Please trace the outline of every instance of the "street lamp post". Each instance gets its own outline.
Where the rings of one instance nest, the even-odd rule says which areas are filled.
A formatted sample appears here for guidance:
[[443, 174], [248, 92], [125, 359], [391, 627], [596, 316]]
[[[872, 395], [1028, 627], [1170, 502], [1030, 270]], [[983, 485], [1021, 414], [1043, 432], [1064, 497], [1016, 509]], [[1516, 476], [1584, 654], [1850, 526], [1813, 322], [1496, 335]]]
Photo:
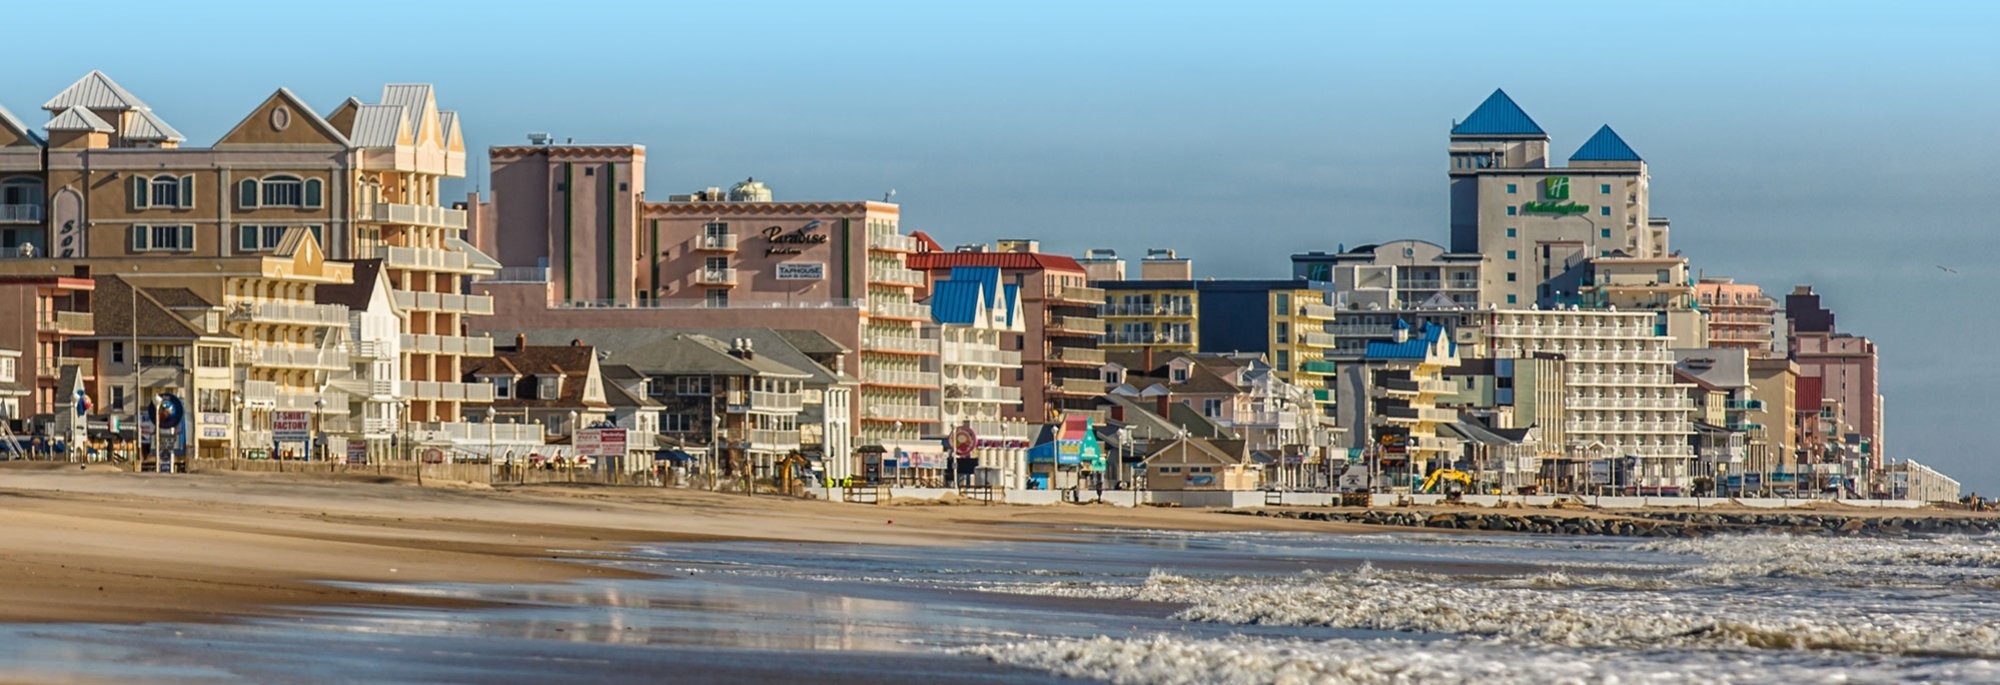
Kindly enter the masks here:
[[[313, 433], [309, 434], [305, 454], [305, 461], [311, 462], [316, 452], [316, 447], [324, 437], [324, 413], [326, 405], [326, 401], [323, 395], [314, 399]], [[320, 455], [323, 460], [326, 455]]]
[[489, 485], [493, 483], [495, 474], [494, 459], [497, 452], [496, 418], [497, 412], [490, 404], [485, 410], [487, 429], [489, 436], [489, 448], [486, 458], [489, 468], [488, 481]]

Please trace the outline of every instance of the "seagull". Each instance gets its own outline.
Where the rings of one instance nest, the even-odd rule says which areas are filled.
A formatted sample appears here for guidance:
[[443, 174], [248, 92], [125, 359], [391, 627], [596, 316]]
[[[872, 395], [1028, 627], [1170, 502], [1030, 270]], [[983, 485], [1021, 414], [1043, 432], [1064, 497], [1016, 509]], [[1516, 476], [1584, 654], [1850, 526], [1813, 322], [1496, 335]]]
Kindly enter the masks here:
[[1936, 269], [1937, 268], [1944, 272], [1952, 274], [1956, 274], [1959, 272], [1957, 270], [1952, 268], [1941, 265], [1937, 265]]

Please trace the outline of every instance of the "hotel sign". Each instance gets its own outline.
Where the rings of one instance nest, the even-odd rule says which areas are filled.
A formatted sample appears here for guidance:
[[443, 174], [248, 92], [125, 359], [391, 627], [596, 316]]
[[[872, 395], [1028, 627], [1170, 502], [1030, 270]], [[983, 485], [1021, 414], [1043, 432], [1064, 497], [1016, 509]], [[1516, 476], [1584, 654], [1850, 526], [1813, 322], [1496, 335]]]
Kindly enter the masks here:
[[787, 232], [783, 227], [774, 225], [763, 229], [763, 235], [767, 242], [766, 256], [778, 255], [801, 254], [805, 248], [828, 243], [829, 237], [823, 232], [817, 232], [824, 226], [820, 220], [814, 219], [798, 229]]
[[1589, 206], [1570, 202], [1569, 177], [1548, 177], [1543, 180], [1543, 200], [1525, 203], [1522, 208], [1524, 212], [1555, 214], [1561, 216], [1585, 214], [1588, 210]]
[[775, 271], [777, 280], [823, 280], [825, 276], [825, 264], [821, 262], [781, 262], [776, 265]]

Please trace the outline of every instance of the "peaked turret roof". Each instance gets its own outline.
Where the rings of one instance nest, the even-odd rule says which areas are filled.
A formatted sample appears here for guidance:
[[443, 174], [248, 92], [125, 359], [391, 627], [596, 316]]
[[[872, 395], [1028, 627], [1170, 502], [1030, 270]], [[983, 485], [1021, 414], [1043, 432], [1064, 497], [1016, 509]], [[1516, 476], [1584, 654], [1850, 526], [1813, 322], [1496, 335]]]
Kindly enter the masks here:
[[1501, 89], [1497, 89], [1464, 120], [1456, 124], [1451, 131], [1451, 135], [1525, 135], [1546, 136], [1544, 130], [1530, 117]]
[[103, 110], [115, 110], [150, 109], [145, 103], [100, 71], [94, 69], [43, 105], [43, 109], [52, 112], [59, 112], [75, 107]]
[[88, 131], [109, 133], [115, 130], [110, 124], [81, 106], [73, 106], [63, 111], [44, 126], [47, 131]]
[[183, 135], [147, 109], [135, 110], [132, 126], [123, 134], [126, 139], [140, 141], [171, 141], [176, 143], [186, 141]]
[[1644, 161], [1609, 125], [1604, 125], [1574, 153], [1570, 156], [1569, 161]]

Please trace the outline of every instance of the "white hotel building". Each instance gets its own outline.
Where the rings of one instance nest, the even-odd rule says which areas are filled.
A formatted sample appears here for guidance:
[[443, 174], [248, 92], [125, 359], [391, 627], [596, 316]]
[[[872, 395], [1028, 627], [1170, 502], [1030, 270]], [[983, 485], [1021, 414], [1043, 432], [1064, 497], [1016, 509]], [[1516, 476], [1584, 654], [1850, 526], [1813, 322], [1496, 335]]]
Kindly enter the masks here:
[[1024, 488], [1027, 471], [1026, 453], [1037, 427], [1018, 420], [1003, 420], [1003, 408], [1017, 406], [1023, 401], [1021, 388], [1003, 385], [1003, 378], [1021, 370], [1020, 351], [1002, 349], [1004, 334], [1023, 334], [1025, 327], [1018, 285], [1003, 283], [998, 267], [954, 267], [948, 279], [935, 282], [929, 303], [931, 317], [938, 329], [941, 395], [939, 402], [943, 434], [949, 437], [962, 427], [971, 429], [974, 439], [973, 455], [982, 467], [998, 468], [1005, 488]]

